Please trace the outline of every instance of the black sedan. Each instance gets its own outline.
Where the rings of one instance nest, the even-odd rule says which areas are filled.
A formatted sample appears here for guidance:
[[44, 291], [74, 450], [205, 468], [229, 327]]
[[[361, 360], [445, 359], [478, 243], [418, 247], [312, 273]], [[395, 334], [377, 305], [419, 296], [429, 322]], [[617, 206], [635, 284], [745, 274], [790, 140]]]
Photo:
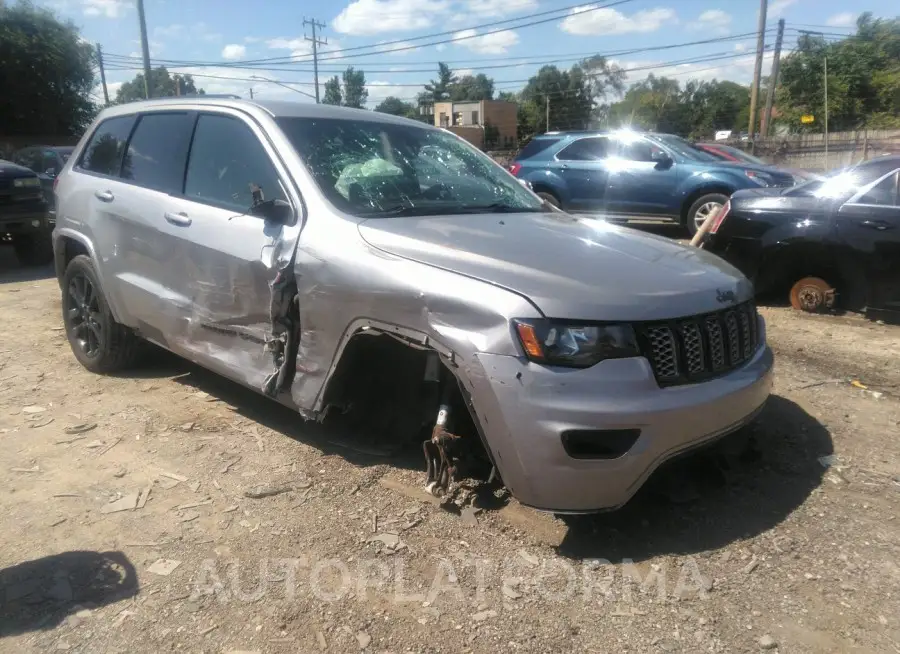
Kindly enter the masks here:
[[834, 306], [851, 310], [865, 310], [868, 316], [900, 321], [900, 156], [884, 156], [838, 171], [824, 178], [789, 188], [762, 188], [736, 192], [711, 227], [704, 247], [728, 260], [755, 282], [758, 293], [783, 292], [796, 309], [818, 311]]

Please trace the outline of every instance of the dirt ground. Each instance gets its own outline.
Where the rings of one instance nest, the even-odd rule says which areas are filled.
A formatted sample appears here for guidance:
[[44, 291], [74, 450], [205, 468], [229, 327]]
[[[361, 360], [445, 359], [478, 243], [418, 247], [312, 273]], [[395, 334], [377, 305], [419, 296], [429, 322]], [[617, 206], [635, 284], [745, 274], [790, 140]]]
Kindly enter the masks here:
[[76, 364], [60, 326], [59, 290], [49, 273], [19, 271], [4, 253], [0, 271], [0, 562], [0, 652], [156, 653], [435, 652], [900, 652], [900, 329], [849, 316], [803, 316], [782, 308], [762, 308], [777, 357], [775, 393], [751, 431], [751, 450], [738, 449], [736, 439], [662, 469], [633, 501], [616, 513], [567, 519], [531, 511], [489, 489], [480, 494], [478, 513], [445, 510], [420, 490], [423, 478], [419, 454], [342, 441], [275, 404], [164, 353], [153, 356], [144, 369], [119, 377], [95, 377]]

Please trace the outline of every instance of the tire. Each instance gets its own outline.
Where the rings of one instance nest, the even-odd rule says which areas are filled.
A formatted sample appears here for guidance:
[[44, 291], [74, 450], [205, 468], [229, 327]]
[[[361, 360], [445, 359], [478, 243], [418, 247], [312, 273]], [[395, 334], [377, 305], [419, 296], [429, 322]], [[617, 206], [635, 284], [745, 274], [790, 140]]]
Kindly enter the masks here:
[[18, 260], [21, 265], [31, 267], [48, 265], [53, 262], [54, 257], [50, 232], [40, 232], [32, 234], [24, 234], [13, 236], [13, 247]]
[[686, 226], [692, 238], [696, 234], [700, 226], [705, 219], [703, 215], [709, 215], [709, 213], [717, 204], [720, 209], [728, 200], [730, 196], [720, 193], [710, 193], [701, 196], [695, 200], [688, 210], [686, 217]]
[[553, 206], [557, 208], [561, 208], [560, 201], [552, 193], [541, 191], [536, 193], [538, 196]]
[[800, 310], [811, 313], [818, 313], [830, 308], [833, 303], [834, 291], [833, 287], [824, 280], [817, 277], [804, 277], [795, 283], [790, 290], [789, 299], [792, 307], [796, 310]]
[[68, 265], [65, 272], [62, 289], [62, 314], [66, 334], [75, 357], [85, 368], [94, 373], [111, 373], [126, 369], [135, 363], [140, 351], [140, 340], [130, 329], [116, 322], [113, 317], [101, 288], [92, 260], [87, 255], [77, 255]]

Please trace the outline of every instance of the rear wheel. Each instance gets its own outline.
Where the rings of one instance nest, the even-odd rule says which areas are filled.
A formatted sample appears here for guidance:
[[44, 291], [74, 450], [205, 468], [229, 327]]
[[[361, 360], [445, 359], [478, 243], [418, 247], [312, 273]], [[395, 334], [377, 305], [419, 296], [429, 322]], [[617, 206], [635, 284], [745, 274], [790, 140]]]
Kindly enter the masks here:
[[20, 234], [13, 236], [13, 247], [20, 264], [24, 266], [40, 266], [47, 265], [53, 261], [53, 253], [51, 236], [49, 232], [35, 232], [37, 233]]
[[813, 313], [822, 311], [830, 307], [833, 301], [834, 293], [833, 287], [824, 280], [817, 277], [805, 277], [798, 281], [792, 286], [789, 296], [791, 306], [795, 309]]
[[693, 237], [706, 220], [722, 209], [729, 199], [727, 195], [720, 193], [711, 193], [699, 197], [691, 206], [688, 210], [686, 218], [686, 226], [691, 236]]
[[559, 200], [553, 194], [543, 191], [541, 191], [536, 193], [538, 196], [553, 206], [559, 208], [561, 207]]
[[62, 308], [65, 330], [74, 355], [85, 368], [96, 373], [111, 373], [127, 368], [135, 362], [139, 352], [140, 340], [131, 330], [115, 321], [102, 291], [91, 259], [83, 254], [72, 259], [66, 269], [62, 287]]

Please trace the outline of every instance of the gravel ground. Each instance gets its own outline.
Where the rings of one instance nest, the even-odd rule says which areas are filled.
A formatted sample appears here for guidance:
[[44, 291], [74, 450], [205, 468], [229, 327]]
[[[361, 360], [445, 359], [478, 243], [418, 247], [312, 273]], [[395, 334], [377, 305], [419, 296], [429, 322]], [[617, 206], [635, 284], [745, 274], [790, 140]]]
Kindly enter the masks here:
[[898, 501], [900, 497], [900, 329], [848, 316], [805, 316], [780, 308], [763, 308], [778, 363], [774, 396], [749, 431], [751, 449], [732, 438], [710, 451], [667, 466], [622, 511], [596, 516], [565, 519], [528, 510], [495, 491], [480, 490], [477, 514], [446, 510], [420, 491], [423, 476], [417, 451], [384, 456], [376, 444], [347, 443], [248, 391], [163, 353], [132, 374], [115, 377], [92, 376], [75, 363], [60, 327], [58, 288], [47, 272], [36, 274], [0, 265], [0, 474], [5, 492], [0, 500], [0, 602], [0, 652], [150, 653], [171, 651], [212, 653], [375, 652], [891, 652], [900, 651], [900, 586]]

